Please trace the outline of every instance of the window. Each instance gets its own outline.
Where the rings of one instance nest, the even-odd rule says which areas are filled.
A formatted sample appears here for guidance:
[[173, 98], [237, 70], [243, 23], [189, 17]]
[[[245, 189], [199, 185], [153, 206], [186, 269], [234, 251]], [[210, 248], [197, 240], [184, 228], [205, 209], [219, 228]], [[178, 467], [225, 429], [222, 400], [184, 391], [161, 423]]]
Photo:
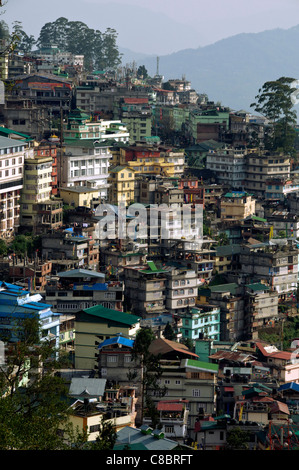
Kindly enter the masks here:
[[195, 397], [200, 397], [200, 389], [193, 389], [192, 392], [192, 396]]
[[93, 425], [89, 427], [89, 432], [91, 433], [100, 431], [100, 426], [98, 423], [97, 425]]
[[118, 362], [117, 361], [117, 355], [108, 355], [107, 358], [107, 362], [114, 363]]

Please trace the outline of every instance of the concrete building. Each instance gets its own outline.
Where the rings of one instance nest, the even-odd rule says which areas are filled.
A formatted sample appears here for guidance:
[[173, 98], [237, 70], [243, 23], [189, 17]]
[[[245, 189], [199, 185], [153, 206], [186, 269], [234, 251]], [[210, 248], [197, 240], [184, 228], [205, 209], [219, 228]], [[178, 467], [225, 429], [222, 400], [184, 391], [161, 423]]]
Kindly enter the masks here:
[[273, 240], [268, 244], [259, 244], [248, 246], [243, 246], [240, 253], [240, 260], [241, 268], [240, 273], [247, 282], [260, 282], [260, 280], [266, 281], [270, 287], [276, 291], [280, 297], [288, 293], [293, 292], [297, 289], [298, 275], [298, 249], [295, 242], [284, 240]]
[[108, 180], [109, 186], [108, 194], [107, 198], [109, 203], [117, 205], [121, 202], [124, 202], [126, 207], [131, 203], [134, 202], [135, 196], [135, 187], [134, 183], [135, 179], [135, 171], [128, 166], [123, 166], [121, 165], [110, 169]]
[[220, 201], [220, 216], [221, 220], [244, 220], [245, 218], [255, 214], [255, 199], [249, 194], [245, 192], [239, 191], [233, 191], [223, 195]]
[[82, 235], [71, 230], [67, 230], [63, 231], [57, 231], [51, 234], [42, 234], [42, 256], [46, 259], [52, 261], [52, 273], [55, 274], [58, 272], [69, 269], [78, 268], [91, 268], [97, 271], [99, 260], [99, 247], [95, 240], [86, 235]]
[[289, 155], [265, 153], [259, 152], [261, 153], [253, 153], [247, 154], [246, 163], [246, 174], [244, 186], [244, 190], [257, 196], [263, 197], [267, 191], [267, 183], [270, 178], [278, 177], [281, 178], [290, 178], [290, 160]]
[[140, 326], [140, 317], [128, 313], [116, 311], [112, 309], [108, 309], [100, 305], [95, 306], [85, 309], [76, 314], [75, 329], [76, 333], [75, 340], [75, 368], [87, 370], [95, 370], [95, 366], [98, 367], [96, 356], [98, 343], [110, 338], [114, 337], [121, 333], [125, 337], [134, 337]]
[[166, 295], [165, 304], [167, 311], [173, 315], [181, 317], [183, 314], [187, 314], [189, 309], [195, 306], [199, 282], [196, 271], [182, 267], [180, 268], [170, 267], [169, 271], [165, 273], [166, 277]]
[[103, 305], [104, 307], [113, 309], [119, 311], [123, 311], [123, 302], [124, 284], [120, 281], [107, 281], [104, 274], [93, 270], [85, 269], [74, 269], [69, 271], [63, 271], [49, 279], [44, 291], [45, 300], [51, 303], [53, 310], [66, 314], [73, 314], [81, 310], [98, 305]]
[[[218, 365], [206, 363], [199, 361], [197, 356], [181, 344], [163, 339], [157, 339], [150, 345], [149, 350], [155, 355], [159, 355], [159, 362], [163, 371], [160, 381], [160, 386], [166, 386], [166, 394], [163, 400], [174, 400], [183, 399], [188, 401], [187, 407], [189, 411], [187, 432], [189, 437], [194, 438], [194, 428], [198, 413], [202, 410], [209, 414], [213, 414], [216, 409], [216, 387], [217, 381]], [[152, 395], [153, 399], [157, 403], [161, 401], [161, 397], [153, 390]]]
[[39, 149], [35, 154], [34, 158], [27, 158], [24, 167], [24, 184], [21, 192], [20, 205], [20, 219], [22, 231], [27, 231], [35, 233], [40, 233], [56, 229], [62, 226], [63, 200], [52, 196], [52, 170], [53, 172], [52, 163], [53, 159], [51, 154], [43, 155], [49, 151]]
[[222, 149], [210, 150], [206, 156], [206, 168], [212, 171], [215, 175], [219, 184], [222, 184], [227, 186], [233, 190], [243, 190], [246, 176], [246, 151], [243, 149], [239, 149], [226, 147]]
[[125, 292], [125, 296], [129, 305], [129, 309], [131, 309], [143, 318], [147, 318], [156, 316], [166, 311], [165, 303], [166, 269], [158, 269], [153, 262], [148, 261], [148, 266], [124, 267]]
[[198, 339], [208, 339], [217, 341], [220, 340], [220, 307], [211, 306], [203, 306], [199, 308], [195, 307], [191, 308], [185, 313], [180, 315], [182, 320], [182, 325], [180, 329], [183, 339], [188, 339], [192, 341], [196, 341]]
[[29, 291], [24, 289], [18, 285], [2, 282], [0, 286], [0, 333], [2, 341], [12, 342], [19, 341], [18, 332], [18, 328], [20, 320], [28, 318], [36, 318], [40, 323], [40, 331], [41, 339], [51, 339], [54, 347], [58, 347], [59, 343], [59, 313], [53, 313], [51, 309], [51, 305], [43, 302], [41, 294], [33, 294]]
[[244, 294], [245, 301], [244, 310], [245, 308], [244, 317], [244, 327], [245, 337], [258, 340], [258, 330], [271, 322], [274, 322], [278, 317], [278, 293], [269, 289], [271, 288], [263, 283], [254, 283], [245, 286], [245, 296]]
[[69, 140], [65, 145], [65, 155], [60, 163], [61, 167], [61, 171], [60, 186], [64, 188], [68, 187], [79, 186], [89, 187], [98, 190], [99, 197], [105, 199], [107, 198], [108, 187], [109, 167], [111, 156], [108, 145], [102, 142], [95, 142], [92, 140], [83, 140], [78, 139], [74, 140]]
[[0, 237], [8, 239], [12, 237], [17, 231], [20, 224], [20, 195], [24, 183], [23, 178], [25, 157], [27, 154], [27, 145], [24, 141], [20, 141], [6, 137], [1, 136], [0, 139]]

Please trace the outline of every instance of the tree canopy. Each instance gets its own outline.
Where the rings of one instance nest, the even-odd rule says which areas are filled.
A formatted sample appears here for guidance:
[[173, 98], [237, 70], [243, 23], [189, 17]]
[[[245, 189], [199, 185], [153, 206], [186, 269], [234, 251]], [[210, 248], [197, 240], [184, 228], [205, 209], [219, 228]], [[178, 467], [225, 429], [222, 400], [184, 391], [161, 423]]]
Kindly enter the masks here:
[[67, 18], [61, 17], [55, 21], [46, 23], [41, 29], [37, 43], [38, 48], [43, 48], [51, 46], [55, 46], [60, 50], [70, 52], [77, 55], [84, 55], [85, 65], [86, 69], [95, 69], [100, 70], [115, 69], [121, 62], [121, 56], [116, 43], [118, 33], [112, 28], [107, 28], [105, 32], [89, 28], [86, 24], [80, 21], [69, 21]]
[[267, 136], [265, 142], [266, 148], [270, 150], [282, 150], [291, 153], [294, 151], [295, 133], [294, 125], [296, 124], [296, 113], [293, 108], [292, 94], [297, 90], [293, 85], [295, 79], [290, 77], [281, 77], [274, 81], [269, 81], [264, 84], [255, 98], [257, 101], [251, 104], [253, 108], [267, 118], [272, 126], [272, 130]]

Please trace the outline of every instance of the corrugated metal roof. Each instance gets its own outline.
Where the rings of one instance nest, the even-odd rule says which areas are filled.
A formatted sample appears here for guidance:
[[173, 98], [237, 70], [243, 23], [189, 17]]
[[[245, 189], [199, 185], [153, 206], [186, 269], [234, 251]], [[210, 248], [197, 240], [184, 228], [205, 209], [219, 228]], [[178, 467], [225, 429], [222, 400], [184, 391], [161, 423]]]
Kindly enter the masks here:
[[118, 335], [118, 336], [111, 338], [107, 339], [101, 343], [99, 344], [98, 349], [102, 349], [104, 347], [114, 344], [119, 344], [133, 348], [134, 342], [134, 340], [126, 338], [121, 335]]
[[72, 397], [73, 396], [85, 398], [95, 398], [100, 397], [104, 395], [106, 383], [106, 379], [102, 379], [86, 378], [87, 377], [80, 378], [76, 378], [72, 377], [69, 393]]

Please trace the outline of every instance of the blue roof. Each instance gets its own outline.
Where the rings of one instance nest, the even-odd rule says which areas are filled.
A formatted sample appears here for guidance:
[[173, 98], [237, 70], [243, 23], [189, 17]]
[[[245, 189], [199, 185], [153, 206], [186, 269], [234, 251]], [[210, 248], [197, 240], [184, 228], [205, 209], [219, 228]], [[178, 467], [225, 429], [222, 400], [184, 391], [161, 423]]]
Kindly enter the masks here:
[[293, 390], [297, 392], [299, 392], [299, 384], [298, 384], [294, 382], [289, 382], [291, 383], [286, 383], [280, 386], [278, 390], [278, 391], [287, 390]]
[[124, 337], [120, 335], [118, 335], [118, 336], [107, 339], [101, 343], [99, 344], [98, 349], [100, 349], [106, 346], [114, 344], [119, 344], [133, 348], [134, 342], [135, 341]]

